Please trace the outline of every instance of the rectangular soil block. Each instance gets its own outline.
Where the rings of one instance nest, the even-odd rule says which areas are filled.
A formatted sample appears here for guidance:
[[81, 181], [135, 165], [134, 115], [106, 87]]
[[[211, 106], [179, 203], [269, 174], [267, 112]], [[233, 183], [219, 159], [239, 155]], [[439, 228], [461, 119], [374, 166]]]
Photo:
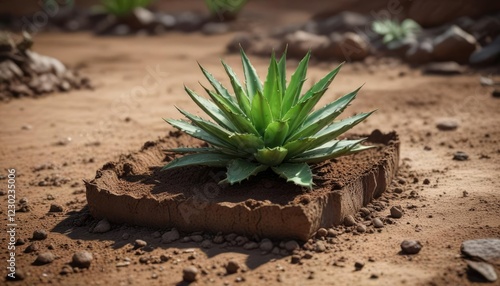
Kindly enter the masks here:
[[271, 172], [263, 172], [238, 185], [221, 185], [217, 183], [225, 177], [225, 169], [202, 167], [188, 167], [165, 171], [159, 170], [172, 159], [173, 155], [166, 155], [165, 149], [187, 146], [203, 146], [202, 142], [176, 132], [171, 132], [169, 136], [154, 142], [146, 142], [140, 151], [120, 158], [117, 162], [108, 163], [98, 170], [95, 178], [86, 183], [86, 194], [91, 214], [97, 219], [105, 218], [112, 222], [161, 228], [169, 228], [174, 227], [181, 231], [191, 232], [200, 231], [234, 233], [270, 238], [307, 240], [319, 227], [329, 227], [340, 224], [346, 216], [354, 213], [384, 192], [397, 172], [399, 156], [399, 140], [396, 133], [383, 134], [377, 130], [368, 136], [349, 136], [353, 138], [368, 137], [368, 144], [378, 146], [372, 149], [319, 164], [313, 166], [315, 188], [311, 190], [304, 189], [285, 181]]

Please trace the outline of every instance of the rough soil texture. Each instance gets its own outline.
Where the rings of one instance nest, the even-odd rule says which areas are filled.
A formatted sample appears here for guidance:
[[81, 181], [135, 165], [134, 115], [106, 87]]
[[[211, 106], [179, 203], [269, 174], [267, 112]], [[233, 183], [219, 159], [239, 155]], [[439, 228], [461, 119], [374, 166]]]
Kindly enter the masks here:
[[[151, 38], [96, 38], [88, 34], [35, 34], [36, 52], [57, 58], [71, 66], [83, 65], [81, 72], [88, 76], [96, 86], [96, 91], [84, 90], [53, 94], [39, 98], [25, 98], [1, 104], [0, 157], [1, 189], [5, 195], [7, 168], [16, 168], [16, 200], [22, 202], [16, 215], [16, 236], [26, 243], [16, 245], [16, 269], [25, 273], [25, 279], [12, 285], [172, 285], [181, 283], [185, 266], [196, 266], [199, 270], [197, 285], [221, 284], [266, 285], [485, 285], [468, 279], [466, 262], [460, 257], [460, 244], [465, 240], [500, 236], [500, 146], [500, 99], [492, 97], [493, 87], [480, 86], [480, 71], [454, 76], [430, 76], [389, 60], [346, 64], [320, 104], [335, 99], [365, 83], [356, 101], [348, 110], [348, 114], [378, 109], [366, 122], [355, 128], [355, 133], [368, 133], [376, 128], [386, 133], [396, 129], [401, 141], [401, 162], [399, 174], [386, 193], [369, 206], [371, 215], [386, 220], [384, 227], [361, 233], [349, 226], [335, 229], [336, 236], [324, 241], [324, 252], [314, 252], [299, 264], [291, 264], [291, 257], [273, 253], [262, 254], [260, 249], [246, 250], [238, 246], [202, 248], [199, 242], [163, 244], [158, 236], [169, 230], [113, 224], [107, 233], [90, 233], [97, 222], [88, 214], [83, 179], [90, 180], [105, 163], [140, 149], [145, 141], [163, 138], [171, 130], [161, 117], [180, 118], [174, 104], [193, 112], [198, 110], [183, 90], [183, 83], [201, 92], [196, 82], [203, 79], [195, 61], [201, 63], [218, 78], [226, 78], [218, 57], [222, 57], [242, 75], [237, 55], [224, 55], [225, 45], [234, 35], [207, 37], [197, 33], [188, 35], [173, 33]], [[312, 15], [306, 7], [286, 12], [250, 5], [247, 12], [276, 23], [300, 23]], [[60, 272], [68, 267], [76, 251], [90, 251], [94, 257], [89, 269]], [[310, 68], [306, 87], [338, 65], [333, 62], [315, 62]], [[419, 240], [424, 248], [416, 255], [400, 255], [400, 244], [404, 239]], [[8, 273], [4, 262], [8, 258], [7, 237], [2, 231], [0, 254], [3, 277]], [[459, 125], [454, 131], [440, 131], [435, 125], [443, 118], [451, 118]], [[38, 255], [48, 251], [56, 255], [52, 263], [32, 266]], [[260, 75], [266, 74], [268, 59], [251, 57]], [[228, 276], [224, 267], [231, 259], [241, 266], [237, 273]], [[388, 218], [392, 206], [401, 206], [404, 212], [400, 219]], [[44, 240], [32, 241], [33, 231], [44, 228], [48, 235]], [[150, 248], [143, 252], [133, 248], [135, 239], [145, 240]], [[7, 196], [0, 196], [0, 206], [4, 223], [7, 215]], [[452, 160], [456, 151], [468, 153], [468, 161]], [[158, 264], [148, 263], [148, 257], [163, 257], [171, 259]], [[357, 222], [369, 224], [371, 219], [356, 215]], [[49, 212], [52, 204], [60, 205], [62, 212]], [[356, 261], [365, 263], [361, 270], [355, 271]], [[290, 73], [297, 63], [289, 60]]]
[[[330, 161], [314, 167], [316, 185], [313, 191], [307, 191], [292, 184], [288, 184], [271, 172], [264, 172], [241, 184], [231, 186], [218, 184], [219, 180], [224, 177], [224, 170], [204, 167], [186, 167], [175, 170], [161, 171], [162, 166], [173, 160], [171, 156], [165, 156], [165, 149], [187, 146], [201, 146], [202, 142], [176, 133], [155, 142], [148, 142], [141, 151], [124, 157], [118, 162], [110, 162], [97, 171], [96, 178], [86, 184], [86, 192], [90, 213], [96, 218], [100, 219], [104, 218], [111, 222], [162, 228], [174, 227], [185, 232], [201, 231], [231, 233], [277, 239], [298, 239], [306, 242], [320, 227], [326, 228], [341, 224], [347, 215], [354, 215], [361, 207], [365, 206], [375, 197], [379, 197], [393, 179], [398, 167], [399, 142], [395, 133], [385, 135], [376, 130], [368, 138], [368, 143], [378, 147], [364, 152]], [[209, 194], [199, 207], [200, 195]]]

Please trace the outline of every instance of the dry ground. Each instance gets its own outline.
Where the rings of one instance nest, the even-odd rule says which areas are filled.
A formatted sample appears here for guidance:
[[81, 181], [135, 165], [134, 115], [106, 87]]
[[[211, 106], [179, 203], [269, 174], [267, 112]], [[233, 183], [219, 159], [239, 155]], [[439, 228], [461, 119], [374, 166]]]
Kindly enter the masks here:
[[[348, 63], [336, 79], [323, 102], [331, 100], [366, 83], [349, 113], [379, 109], [366, 123], [356, 127], [356, 132], [368, 132], [376, 128], [386, 131], [396, 130], [401, 136], [401, 163], [409, 166], [404, 175], [407, 181], [402, 195], [389, 193], [386, 205], [402, 205], [406, 214], [393, 225], [386, 225], [380, 233], [355, 235], [348, 233], [338, 237], [336, 246], [328, 252], [316, 254], [301, 265], [292, 265], [289, 258], [236, 248], [204, 250], [194, 243], [169, 245], [159, 244], [159, 238], [152, 238], [155, 230], [116, 225], [106, 234], [88, 233], [88, 226], [70, 228], [86, 203], [82, 180], [92, 178], [97, 168], [119, 156], [139, 149], [145, 141], [164, 136], [170, 128], [161, 117], [180, 117], [174, 105], [193, 111], [198, 110], [183, 91], [183, 83], [201, 92], [197, 82], [203, 78], [196, 65], [197, 60], [221, 79], [225, 77], [218, 61], [221, 56], [241, 74], [238, 55], [224, 55], [224, 45], [232, 35], [207, 37], [197, 33], [187, 35], [174, 33], [153, 38], [96, 38], [88, 34], [38, 34], [35, 49], [39, 53], [56, 57], [71, 66], [79, 66], [95, 85], [96, 90], [54, 94], [37, 99], [23, 99], [0, 105], [0, 169], [2, 175], [7, 175], [6, 168], [15, 168], [17, 172], [17, 199], [27, 198], [32, 211], [17, 214], [17, 237], [29, 240], [34, 230], [42, 228], [50, 231], [48, 238], [38, 243], [42, 252], [50, 246], [59, 258], [46, 266], [31, 266], [37, 255], [22, 253], [28, 243], [17, 248], [17, 267], [27, 273], [27, 277], [20, 285], [50, 284], [57, 285], [173, 285], [182, 281], [182, 268], [191, 264], [201, 266], [208, 273], [201, 276], [198, 285], [235, 284], [236, 277], [241, 276], [247, 285], [277, 284], [292, 285], [470, 285], [465, 272], [466, 264], [459, 255], [462, 240], [500, 236], [500, 144], [500, 99], [491, 96], [491, 88], [479, 86], [479, 72], [450, 77], [421, 75], [420, 71], [389, 61], [378, 61], [371, 65]], [[143, 239], [157, 246], [150, 255], [170, 254], [177, 258], [163, 264], [149, 265], [140, 264], [129, 243], [138, 238]], [[94, 252], [95, 259], [90, 269], [64, 276], [58, 273], [77, 249]], [[400, 241], [407, 238], [418, 239], [425, 245], [419, 255], [409, 257], [398, 254]], [[309, 84], [335, 67], [338, 63], [315, 63], [310, 67]], [[241, 262], [248, 272], [224, 277], [222, 265], [232, 258]], [[449, 116], [460, 123], [456, 131], [443, 132], [436, 129], [436, 121]], [[58, 176], [69, 179], [61, 186], [38, 186], [40, 181]], [[251, 57], [261, 75], [266, 73], [267, 60]], [[460, 150], [471, 157], [466, 161], [452, 161], [453, 153]], [[64, 213], [48, 213], [50, 204], [55, 202], [64, 206]], [[3, 234], [0, 261], [7, 260], [7, 237]], [[6, 218], [7, 196], [0, 196], [2, 215]], [[115, 266], [127, 256], [132, 262], [126, 269]], [[360, 271], [354, 271], [354, 261], [364, 261], [367, 265]], [[188, 260], [189, 253], [181, 253], [185, 248], [194, 248], [196, 259]], [[124, 231], [132, 235], [128, 240], [121, 240]], [[0, 179], [1, 189], [5, 190], [8, 182]], [[416, 198], [409, 198], [410, 191], [416, 191]], [[289, 60], [290, 71], [297, 63]], [[409, 174], [420, 180], [415, 184]], [[423, 185], [423, 179], [428, 179], [431, 184]], [[387, 207], [383, 214], [390, 214]]]

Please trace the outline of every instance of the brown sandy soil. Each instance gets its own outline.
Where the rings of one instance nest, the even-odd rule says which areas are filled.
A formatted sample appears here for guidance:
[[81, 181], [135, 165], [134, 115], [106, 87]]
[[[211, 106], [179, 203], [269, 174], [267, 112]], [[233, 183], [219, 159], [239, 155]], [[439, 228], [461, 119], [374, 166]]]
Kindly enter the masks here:
[[[23, 99], [0, 105], [0, 171], [7, 176], [7, 168], [16, 168], [16, 199], [27, 198], [32, 211], [16, 213], [17, 236], [28, 242], [17, 247], [17, 268], [23, 270], [27, 277], [14, 285], [174, 285], [182, 281], [182, 268], [194, 264], [205, 271], [196, 284], [233, 285], [238, 277], [242, 277], [247, 285], [474, 285], [466, 278], [466, 264], [459, 255], [462, 240], [500, 236], [500, 116], [500, 99], [491, 97], [491, 88], [480, 86], [478, 72], [451, 77], [428, 76], [391, 61], [372, 64], [348, 63], [334, 82], [323, 103], [346, 93], [365, 83], [364, 88], [348, 113], [379, 109], [366, 122], [355, 129], [359, 134], [379, 129], [385, 132], [395, 130], [400, 134], [404, 184], [402, 195], [392, 192], [394, 185], [381, 202], [387, 206], [380, 214], [387, 216], [391, 205], [402, 205], [405, 215], [373, 234], [346, 233], [339, 236], [326, 252], [315, 254], [301, 265], [291, 265], [289, 256], [261, 254], [260, 250], [247, 251], [237, 247], [203, 249], [196, 243], [161, 244], [153, 233], [159, 230], [116, 225], [106, 234], [89, 233], [89, 223], [79, 228], [74, 224], [84, 216], [81, 211], [86, 205], [82, 179], [90, 179], [103, 164], [140, 148], [145, 141], [165, 136], [171, 128], [160, 118], [165, 117], [181, 118], [174, 105], [193, 111], [197, 110], [183, 90], [183, 83], [200, 91], [197, 82], [203, 78], [196, 65], [196, 60], [223, 80], [223, 70], [219, 63], [220, 56], [241, 73], [238, 55], [224, 55], [224, 45], [233, 35], [207, 37], [197, 33], [187, 35], [172, 33], [160, 37], [128, 38], [96, 38], [88, 34], [38, 34], [34, 51], [57, 58], [71, 66], [82, 66], [81, 72], [92, 80], [97, 90], [55, 94], [36, 99]], [[42, 266], [31, 266], [38, 253], [23, 253], [36, 229], [49, 230], [48, 238], [37, 242], [40, 252], [50, 251], [58, 257], [53, 263]], [[90, 269], [64, 276], [58, 274], [76, 250], [89, 250], [95, 255]], [[411, 257], [399, 255], [401, 241], [408, 238], [421, 240], [423, 248], [419, 254]], [[335, 67], [338, 63], [315, 63], [310, 68], [308, 85]], [[450, 116], [459, 122], [458, 130], [445, 132], [436, 129], [436, 120]], [[143, 239], [153, 246], [152, 252], [137, 256], [131, 245], [135, 239]], [[223, 266], [230, 258], [240, 262], [247, 271], [226, 276]], [[139, 257], [169, 255], [174, 258], [162, 264], [140, 264]], [[5, 265], [8, 255], [7, 236], [2, 234], [0, 265]], [[258, 71], [262, 76], [266, 71], [267, 60], [252, 57]], [[466, 161], [452, 161], [453, 153], [460, 150], [471, 157]], [[7, 196], [0, 196], [2, 221], [6, 222]], [[61, 204], [65, 210], [61, 213], [48, 213], [51, 203]], [[46, 178], [61, 182], [61, 186], [38, 186]], [[362, 271], [354, 271], [354, 261], [366, 262]], [[127, 257], [131, 263], [128, 267], [117, 267]], [[7, 190], [7, 180], [2, 179], [0, 190]], [[130, 233], [130, 238], [122, 240], [123, 233]], [[290, 71], [297, 63], [289, 60]], [[2, 276], [7, 274], [6, 268], [2, 266]], [[431, 184], [422, 184], [427, 178]]]

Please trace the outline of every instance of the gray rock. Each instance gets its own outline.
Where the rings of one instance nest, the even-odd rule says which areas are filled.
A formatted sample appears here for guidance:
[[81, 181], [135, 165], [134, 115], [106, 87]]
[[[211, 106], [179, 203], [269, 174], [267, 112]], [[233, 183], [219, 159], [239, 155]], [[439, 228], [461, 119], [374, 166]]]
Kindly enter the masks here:
[[203, 248], [208, 249], [212, 247], [212, 242], [209, 240], [203, 240], [200, 245]]
[[464, 73], [465, 69], [457, 63], [455, 62], [437, 62], [433, 63], [430, 63], [424, 66], [423, 69], [423, 73], [426, 74], [447, 75], [456, 75]]
[[86, 251], [81, 251], [74, 253], [71, 264], [73, 267], [82, 268], [89, 268], [91, 264], [93, 259], [93, 255], [90, 252]]
[[35, 230], [33, 233], [32, 239], [35, 240], [43, 240], [47, 238], [48, 236], [48, 235], [47, 231], [43, 229], [38, 229], [40, 230]]
[[470, 55], [469, 62], [475, 65], [486, 65], [493, 64], [500, 59], [500, 35], [495, 38], [494, 41], [487, 45], [474, 52]]
[[463, 254], [469, 257], [476, 258], [495, 264], [500, 264], [500, 239], [494, 238], [487, 238], [485, 239], [467, 240], [462, 243], [461, 250]]
[[400, 246], [403, 253], [412, 255], [413, 254], [418, 254], [422, 248], [422, 246], [420, 242], [416, 240], [404, 240], [401, 244]]
[[370, 53], [370, 46], [368, 42], [364, 38], [357, 34], [353, 32], [348, 32], [343, 35], [339, 44], [336, 44], [336, 40], [332, 40], [332, 46], [331, 50], [335, 57], [342, 60], [353, 61], [357, 61], [362, 60], [367, 57]]
[[428, 40], [423, 40], [425, 41], [417, 42], [410, 47], [406, 52], [405, 57], [406, 61], [407, 61], [414, 64], [424, 64], [429, 62], [432, 61], [432, 55], [434, 47], [433, 48], [432, 41]]
[[468, 260], [466, 260], [467, 263], [469, 268], [479, 274], [488, 281], [490, 282], [494, 282], [498, 279], [497, 275], [493, 266], [485, 262], [479, 262]]
[[328, 37], [324, 36], [317, 35], [303, 31], [299, 30], [286, 36], [282, 43], [283, 48], [288, 45], [288, 53], [291, 57], [295, 57], [300, 58], [304, 57], [309, 50], [311, 50], [314, 56], [320, 58], [327, 58], [332, 56], [328, 51], [330, 45], [330, 41]]
[[433, 39], [433, 45], [434, 47], [433, 52], [433, 56], [436, 60], [445, 61], [454, 61], [462, 63], [468, 62], [469, 58], [476, 48], [477, 43], [475, 38], [457, 26], [453, 25], [447, 31]]
[[466, 153], [461, 151], [456, 151], [458, 152], [455, 152], [453, 156], [453, 160], [460, 161], [465, 161], [469, 159], [468, 153], [467, 155]]
[[365, 225], [361, 223], [356, 226], [356, 231], [360, 233], [365, 233], [367, 229], [366, 225]]
[[226, 273], [230, 275], [231, 274], [237, 273], [240, 268], [240, 267], [239, 263], [233, 260], [231, 260], [225, 265]]
[[169, 30], [174, 28], [177, 22], [175, 17], [173, 15], [162, 13], [156, 13], [155, 16], [155, 22], [160, 25], [165, 29], [163, 30]]
[[221, 22], [210, 22], [203, 25], [202, 29], [202, 33], [204, 33], [206, 35], [215, 35], [224, 34], [228, 32], [229, 32], [230, 29], [227, 23]]
[[260, 243], [259, 248], [263, 251], [268, 252], [272, 250], [274, 246], [272, 241], [268, 239], [263, 239]]
[[243, 245], [243, 247], [245, 250], [251, 250], [256, 249], [260, 246], [255, 242], [251, 241], [246, 243]]
[[452, 131], [457, 129], [458, 127], [458, 123], [456, 120], [449, 118], [442, 118], [437, 121], [436, 126], [439, 130], [444, 131]]
[[315, 250], [317, 252], [322, 252], [326, 251], [326, 247], [323, 241], [317, 241], [315, 245], [314, 251]]
[[39, 254], [34, 262], [35, 265], [43, 265], [51, 263], [55, 260], [55, 256], [53, 253], [49, 252], [45, 252]]
[[31, 253], [39, 250], [40, 247], [39, 246], [37, 243], [32, 243], [26, 247], [24, 251], [24, 253]]
[[213, 243], [217, 244], [221, 244], [225, 241], [223, 236], [222, 235], [218, 235], [213, 238]]
[[164, 233], [161, 238], [161, 242], [164, 243], [170, 243], [174, 241], [179, 239], [180, 238], [180, 234], [175, 228], [170, 231]]
[[189, 283], [193, 282], [197, 280], [198, 272], [199, 272], [197, 268], [193, 266], [189, 266], [183, 269], [183, 281]]
[[292, 251], [296, 250], [300, 249], [300, 246], [297, 241], [293, 240], [292, 240], [285, 242], [285, 249], [290, 252], [294, 252]]
[[383, 228], [384, 226], [384, 224], [380, 218], [374, 218], [373, 220], [372, 218], [372, 223], [375, 228]]
[[345, 224], [343, 225], [350, 227], [348, 226], [352, 226], [356, 225], [356, 222], [353, 216], [351, 215], [347, 215], [344, 219], [343, 223]]
[[186, 32], [190, 32], [198, 30], [207, 22], [207, 18], [201, 14], [189, 11], [179, 13], [176, 17], [176, 22], [177, 20], [176, 28], [182, 31]]
[[316, 33], [324, 35], [328, 35], [334, 32], [355, 32], [360, 30], [365, 31], [365, 28], [370, 25], [370, 18], [361, 14], [357, 13], [351, 12], [346, 11], [330, 17], [320, 20], [314, 20], [314, 23], [309, 23], [309, 31], [313, 31]]
[[246, 51], [251, 49], [252, 45], [253, 44], [255, 40], [250, 34], [246, 33], [242, 33], [235, 35], [233, 39], [227, 44], [226, 49], [229, 53], [239, 53], [240, 49], [240, 46]]
[[202, 242], [204, 240], [203, 236], [199, 235], [194, 235], [190, 236], [191, 241], [196, 242]]
[[403, 215], [403, 211], [401, 207], [397, 206], [393, 206], [392, 208], [391, 206], [390, 213], [392, 218], [401, 218]]
[[96, 226], [94, 227], [93, 232], [96, 233], [103, 233], [107, 232], [111, 229], [111, 225], [110, 224], [106, 219], [102, 219], [102, 220], [98, 222]]

